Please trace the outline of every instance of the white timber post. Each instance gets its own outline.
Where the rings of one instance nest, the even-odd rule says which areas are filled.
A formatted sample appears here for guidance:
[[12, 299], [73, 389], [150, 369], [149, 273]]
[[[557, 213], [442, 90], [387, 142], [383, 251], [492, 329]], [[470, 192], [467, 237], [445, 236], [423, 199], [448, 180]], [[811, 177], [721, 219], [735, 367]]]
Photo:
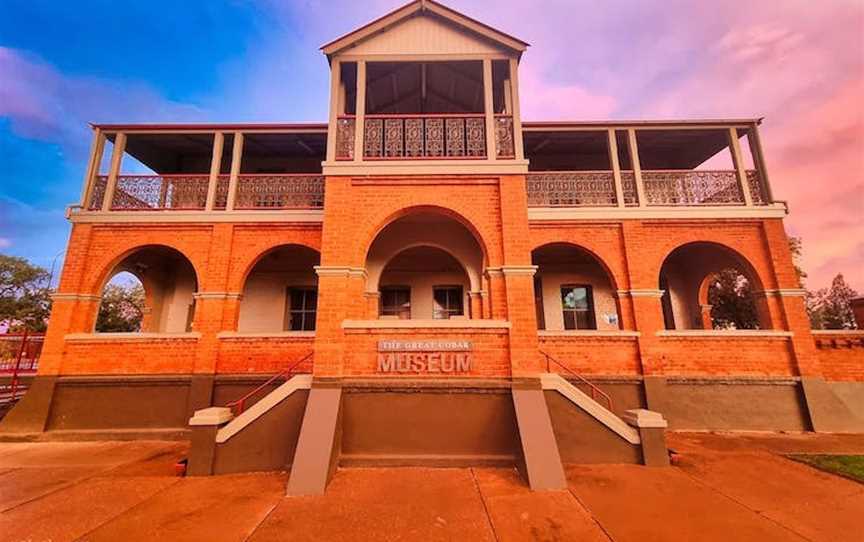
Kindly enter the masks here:
[[102, 211], [106, 212], [110, 211], [122, 162], [123, 154], [125, 153], [126, 141], [126, 134], [122, 132], [118, 132], [115, 137], [111, 160], [110, 168], [108, 178], [106, 184], [105, 193], [102, 205]]
[[90, 200], [94, 191], [95, 181], [98, 175], [103, 155], [104, 149], [105, 137], [101, 129], [97, 127], [94, 131], [93, 141], [91, 145], [90, 157], [83, 182], [80, 205], [82, 209], [87, 210], [90, 205]]
[[521, 119], [518, 78], [518, 61], [514, 58], [509, 59], [510, 76], [511, 98], [511, 111], [513, 122], [513, 132], [515, 151], [515, 159], [520, 160], [524, 160], [524, 146]]
[[607, 130], [608, 148], [610, 163], [612, 169], [616, 196], [617, 206], [621, 208], [625, 207], [622, 177], [620, 167], [616, 135], [615, 129], [611, 128]]
[[495, 142], [495, 133], [493, 101], [492, 76], [492, 62], [490, 58], [484, 58], [483, 63], [484, 109], [485, 117], [486, 139], [487, 160], [497, 160], [497, 152]]
[[646, 207], [647, 205], [641, 166], [635, 129], [627, 128], [628, 140], [629, 154], [634, 175], [635, 184], [640, 207]]
[[735, 169], [738, 182], [743, 198], [745, 206], [752, 206], [753, 204], [743, 160], [736, 127], [730, 127], [728, 130], [729, 146], [731, 151], [733, 163]]
[[244, 133], [235, 131], [233, 140], [232, 159], [229, 179], [229, 183], [226, 207], [226, 211], [233, 211], [235, 206], [238, 186], [238, 179], [241, 167], [244, 139]]
[[341, 108], [342, 98], [344, 95], [344, 87], [341, 83], [341, 62], [334, 59], [331, 63], [330, 109], [330, 114], [328, 124], [328, 132], [325, 161], [330, 162], [335, 161], [336, 157], [336, 139], [338, 136], [338, 116], [342, 112]]
[[757, 124], [753, 123], [750, 127], [748, 138], [749, 144], [755, 165], [757, 169], [761, 186], [763, 191], [763, 197], [766, 204], [770, 204], [774, 202], [768, 171], [765, 162], [764, 154]]
[[224, 144], [224, 134], [221, 132], [215, 132], [213, 142], [211, 164], [210, 168], [208, 188], [205, 209], [211, 212], [214, 208], [217, 194], [218, 178], [221, 172], [221, 167]]
[[362, 162], [364, 155], [365, 114], [366, 94], [366, 62], [361, 60], [357, 62], [357, 83], [356, 96], [355, 121], [354, 162]]

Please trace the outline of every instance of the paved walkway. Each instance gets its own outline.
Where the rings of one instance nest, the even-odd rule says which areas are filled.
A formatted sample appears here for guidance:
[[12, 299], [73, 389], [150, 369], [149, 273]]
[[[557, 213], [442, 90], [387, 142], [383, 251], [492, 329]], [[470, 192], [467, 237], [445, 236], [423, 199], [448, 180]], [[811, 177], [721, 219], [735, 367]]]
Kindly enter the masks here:
[[681, 454], [678, 466], [664, 470], [622, 465], [574, 466], [568, 469], [569, 491], [534, 493], [527, 490], [512, 469], [343, 469], [338, 471], [324, 497], [284, 498], [286, 475], [271, 473], [182, 479], [173, 475], [173, 464], [184, 452], [184, 444], [160, 442], [0, 443], [0, 541], [72, 541], [167, 540], [249, 541], [478, 540], [482, 541], [539, 540], [619, 541], [790, 540], [860, 541], [864, 511], [864, 485], [815, 470], [777, 455], [788, 452], [864, 452], [864, 436], [800, 435], [717, 435], [713, 434], [670, 434], [671, 446]]

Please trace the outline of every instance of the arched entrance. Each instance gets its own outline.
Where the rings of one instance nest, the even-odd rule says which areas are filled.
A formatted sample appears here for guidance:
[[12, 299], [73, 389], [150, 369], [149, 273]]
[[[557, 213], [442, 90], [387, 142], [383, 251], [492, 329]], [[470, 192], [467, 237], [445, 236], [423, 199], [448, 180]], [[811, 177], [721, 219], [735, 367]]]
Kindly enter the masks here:
[[661, 303], [666, 329], [771, 329], [770, 317], [763, 303], [758, 303], [754, 293], [762, 290], [761, 282], [754, 268], [743, 256], [731, 249], [720, 244], [708, 242], [694, 242], [676, 248], [665, 259], [660, 271], [659, 288], [664, 291]]
[[568, 243], [553, 243], [536, 248], [532, 253], [532, 264], [538, 267], [535, 277], [535, 305], [537, 312], [538, 329], [554, 331], [577, 330], [618, 330], [620, 326], [620, 315], [613, 281], [603, 263], [587, 250]]
[[[174, 333], [191, 331], [195, 307], [194, 298], [198, 283], [195, 271], [189, 260], [177, 250], [164, 246], [148, 246], [135, 250], [116, 264], [108, 274], [98, 317], [94, 326], [95, 332], [133, 332]], [[139, 293], [138, 288], [143, 289], [143, 296]]]
[[423, 319], [482, 318], [482, 311], [479, 299], [482, 288], [483, 251], [473, 233], [459, 221], [443, 213], [422, 209], [402, 217], [390, 223], [380, 232], [371, 245], [367, 257], [367, 296], [378, 298], [378, 318]]

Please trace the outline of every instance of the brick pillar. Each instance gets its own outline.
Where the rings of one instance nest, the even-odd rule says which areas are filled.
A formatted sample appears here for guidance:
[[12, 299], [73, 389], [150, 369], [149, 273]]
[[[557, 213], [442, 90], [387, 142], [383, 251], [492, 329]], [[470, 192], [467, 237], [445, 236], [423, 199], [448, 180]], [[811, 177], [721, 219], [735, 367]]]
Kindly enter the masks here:
[[239, 300], [240, 292], [227, 292], [229, 270], [231, 263], [231, 251], [234, 229], [233, 224], [215, 224], [212, 230], [206, 268], [198, 278], [198, 291], [195, 295], [195, 311], [192, 330], [201, 334], [197, 347], [196, 358], [193, 371], [196, 374], [213, 375], [216, 371], [219, 347], [218, 333], [225, 329], [223, 325], [226, 301], [230, 296]]
[[[527, 191], [525, 175], [500, 177], [501, 219], [504, 263], [501, 268], [506, 292], [506, 313], [511, 325], [510, 336], [511, 365], [514, 377], [541, 373], [544, 369], [539, 350], [534, 293], [533, 276], [537, 268], [531, 264], [531, 250], [527, 208]], [[489, 277], [494, 289], [497, 284], [494, 275]], [[493, 301], [496, 294], [493, 290]], [[493, 303], [493, 314], [496, 309]]]
[[483, 307], [482, 292], [478, 291], [472, 291], [468, 293], [469, 297], [469, 303], [470, 319], [483, 319]]

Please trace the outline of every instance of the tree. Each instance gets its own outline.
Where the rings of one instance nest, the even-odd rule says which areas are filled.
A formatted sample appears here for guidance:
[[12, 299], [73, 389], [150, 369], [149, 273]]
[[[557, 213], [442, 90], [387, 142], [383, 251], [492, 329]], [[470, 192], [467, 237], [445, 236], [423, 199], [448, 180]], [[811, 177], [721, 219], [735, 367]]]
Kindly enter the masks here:
[[715, 328], [726, 329], [757, 329], [759, 325], [758, 316], [752, 294], [752, 290], [749, 280], [737, 270], [729, 268], [716, 274], [708, 290], [708, 302], [712, 307], [711, 311], [712, 321]]
[[144, 288], [139, 284], [130, 285], [108, 284], [104, 291], [97, 319], [96, 332], [136, 332], [141, 330], [144, 305]]
[[801, 266], [801, 261], [803, 254], [803, 242], [801, 237], [787, 237], [795, 271], [798, 278], [799, 287], [804, 288], [804, 280], [808, 276]]
[[4, 323], [12, 330], [26, 329], [32, 331], [44, 331], [47, 326], [47, 320], [50, 313], [50, 294], [49, 273], [44, 269], [29, 262], [23, 258], [0, 254], [0, 323]]
[[808, 293], [807, 303], [813, 329], [854, 329], [856, 325], [850, 301], [858, 295], [846, 282], [841, 272], [837, 274], [833, 280], [830, 288], [822, 288], [814, 294]]

